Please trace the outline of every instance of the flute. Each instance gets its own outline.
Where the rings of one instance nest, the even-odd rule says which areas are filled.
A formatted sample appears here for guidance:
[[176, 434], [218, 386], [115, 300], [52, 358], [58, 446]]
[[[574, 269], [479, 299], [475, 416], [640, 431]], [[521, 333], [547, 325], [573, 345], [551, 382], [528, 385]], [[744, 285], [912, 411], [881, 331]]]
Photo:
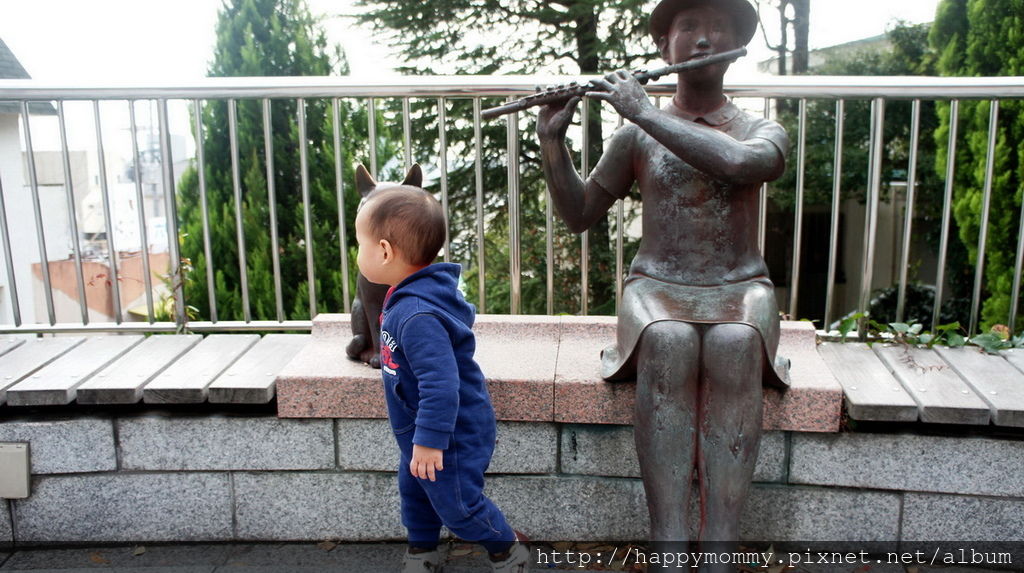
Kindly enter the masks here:
[[[597, 87], [591, 82], [583, 85], [573, 82], [569, 84], [554, 87], [499, 106], [483, 110], [481, 116], [485, 119], [490, 119], [507, 114], [522, 111], [531, 107], [567, 101], [574, 97], [583, 96], [589, 91], [594, 91]], [[645, 84], [652, 80], [656, 81], [664, 76], [723, 62], [731, 62], [747, 54], [745, 47], [732, 50], [715, 54], [699, 59], [687, 61], [649, 71], [634, 72], [634, 76], [641, 84]]]

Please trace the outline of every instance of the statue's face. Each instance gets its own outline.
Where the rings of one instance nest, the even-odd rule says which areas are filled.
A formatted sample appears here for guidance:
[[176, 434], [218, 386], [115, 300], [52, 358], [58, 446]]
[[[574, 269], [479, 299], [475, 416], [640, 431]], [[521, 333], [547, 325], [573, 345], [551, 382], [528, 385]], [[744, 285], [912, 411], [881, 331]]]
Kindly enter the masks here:
[[[668, 64], [674, 64], [734, 49], [739, 47], [732, 19], [729, 14], [712, 5], [704, 5], [683, 10], [676, 14], [667, 34], [659, 40], [658, 46], [662, 56]], [[720, 64], [697, 69], [686, 73], [695, 73], [701, 70], [712, 71], [723, 74], [728, 64]]]

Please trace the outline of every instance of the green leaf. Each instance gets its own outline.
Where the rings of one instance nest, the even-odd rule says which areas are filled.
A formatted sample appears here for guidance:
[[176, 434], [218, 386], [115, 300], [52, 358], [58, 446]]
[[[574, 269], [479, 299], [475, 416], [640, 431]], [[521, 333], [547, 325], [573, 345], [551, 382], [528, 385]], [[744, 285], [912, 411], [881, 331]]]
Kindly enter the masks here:
[[966, 338], [960, 334], [956, 332], [952, 332], [947, 335], [946, 342], [949, 347], [960, 347], [964, 346], [967, 342]]
[[984, 333], [971, 338], [970, 342], [980, 347], [986, 352], [990, 354], [995, 354], [1000, 350], [1006, 347], [1007, 343], [997, 334], [993, 333]]
[[905, 334], [910, 331], [911, 326], [906, 323], [889, 323], [888, 326], [893, 332], [900, 334]]

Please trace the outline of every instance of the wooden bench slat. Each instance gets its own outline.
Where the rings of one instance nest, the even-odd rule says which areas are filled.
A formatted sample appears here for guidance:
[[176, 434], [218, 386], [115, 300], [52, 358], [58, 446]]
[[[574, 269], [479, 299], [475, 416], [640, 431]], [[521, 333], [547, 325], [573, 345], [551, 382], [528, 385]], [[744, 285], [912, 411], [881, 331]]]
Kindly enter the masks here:
[[77, 390], [77, 402], [81, 404], [131, 404], [139, 402], [142, 398], [142, 387], [203, 339], [201, 335], [170, 335], [168, 336], [152, 336], [106, 367], [80, 386]]
[[107, 365], [144, 340], [142, 335], [107, 336], [90, 337], [29, 377], [9, 388], [7, 392], [7, 402], [12, 405], [65, 405], [75, 400], [77, 387]]
[[0, 357], [0, 404], [5, 404], [7, 390], [34, 372], [85, 341], [85, 337], [57, 337], [53, 338], [43, 338], [30, 340]]
[[818, 346], [818, 351], [842, 387], [850, 419], [869, 421], [891, 421], [912, 422], [917, 420], [919, 413], [917, 404], [873, 351], [864, 343], [848, 342], [844, 343], [832, 342], [824, 342]]
[[273, 399], [277, 374], [310, 340], [310, 335], [301, 334], [268, 334], [233, 364], [210, 385], [208, 399], [212, 403], [248, 403], [257, 404], [268, 403]]
[[999, 352], [1007, 361], [1019, 371], [1024, 372], [1024, 349], [1012, 349]]
[[875, 344], [873, 348], [919, 406], [920, 418], [922, 422], [983, 425], [990, 423], [990, 413], [988, 405], [978, 397], [967, 383], [933, 350], [895, 344]]
[[1024, 373], [1018, 370], [1000, 355], [989, 355], [977, 348], [953, 348], [937, 347], [937, 351], [950, 365], [972, 388], [979, 397], [990, 407], [992, 419], [995, 425], [1024, 427]]
[[0, 341], [0, 356], [2, 356], [21, 346], [28, 339], [24, 338], [8, 338]]
[[214, 380], [261, 338], [257, 334], [213, 334], [194, 347], [143, 387], [143, 402], [148, 403], [200, 403], [206, 400], [210, 383]]

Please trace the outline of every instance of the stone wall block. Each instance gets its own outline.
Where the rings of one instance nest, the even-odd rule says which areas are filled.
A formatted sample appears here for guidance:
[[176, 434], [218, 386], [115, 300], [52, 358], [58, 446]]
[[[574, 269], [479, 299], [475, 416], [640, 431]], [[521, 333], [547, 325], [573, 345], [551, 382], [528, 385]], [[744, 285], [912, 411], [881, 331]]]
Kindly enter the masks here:
[[[620, 425], [567, 424], [561, 427], [561, 471], [565, 473], [617, 477], [640, 477], [640, 471], [635, 447], [633, 427]], [[785, 473], [785, 432], [767, 431], [762, 434], [758, 460], [753, 478], [755, 482], [778, 482], [783, 480]]]
[[306, 541], [332, 539], [355, 541], [404, 539], [405, 531], [400, 522], [398, 489], [395, 475], [383, 473], [274, 472], [270, 473], [242, 473], [234, 475], [238, 539], [246, 540]]
[[977, 437], [945, 437], [908, 434], [800, 434], [793, 434], [790, 482], [797, 483], [925, 492], [1024, 497], [1024, 476], [1021, 472], [1021, 461], [1024, 457], [1024, 441], [1003, 440]]
[[96, 542], [219, 541], [232, 539], [232, 524], [229, 479], [227, 474], [205, 473], [177, 473], [173, 474], [100, 474], [34, 478], [31, 497], [14, 501], [14, 519], [18, 543], [49, 542]]
[[900, 494], [830, 488], [754, 485], [749, 494], [741, 520], [741, 539], [756, 541], [892, 541], [898, 539]]
[[554, 473], [557, 469], [558, 430], [556, 425], [552, 423], [508, 422], [499, 421], [497, 425], [497, 442], [488, 473], [523, 474], [535, 474]]
[[499, 476], [488, 480], [486, 493], [502, 510], [512, 527], [521, 530], [532, 539], [552, 541], [622, 540], [644, 539], [647, 534], [648, 522], [646, 504], [641, 483], [633, 479], [584, 477], [519, 476]]
[[[947, 495], [906, 493], [904, 499], [902, 540], [911, 541], [959, 540], [997, 541], [1024, 542], [1024, 500]], [[1017, 550], [1021, 551], [1020, 544], [1016, 543]]]
[[271, 417], [195, 416], [146, 415], [118, 420], [119, 442], [124, 470], [182, 471], [197, 470], [304, 470], [333, 469], [335, 465], [333, 426], [330, 420], [288, 420]]
[[0, 423], [0, 441], [30, 442], [31, 471], [33, 475], [59, 474], [114, 471], [117, 467], [112, 419], [103, 418], [81, 417], [76, 418], [41, 420], [12, 419]]

